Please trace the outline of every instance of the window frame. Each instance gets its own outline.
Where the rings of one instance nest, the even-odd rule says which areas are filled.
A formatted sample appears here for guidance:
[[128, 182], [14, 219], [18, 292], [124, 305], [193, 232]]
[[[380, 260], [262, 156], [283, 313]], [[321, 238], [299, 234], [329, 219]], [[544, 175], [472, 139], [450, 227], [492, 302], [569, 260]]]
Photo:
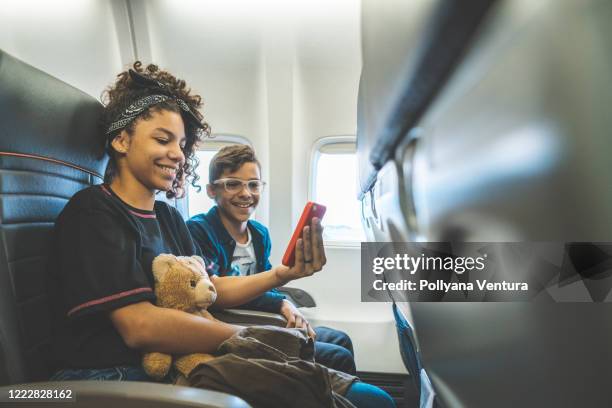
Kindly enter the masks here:
[[[325, 136], [317, 139], [313, 145], [311, 150], [309, 170], [308, 195], [308, 201], [314, 201], [314, 193], [316, 188], [317, 168], [318, 161], [321, 154], [321, 150], [325, 145], [342, 144], [354, 144], [356, 149], [357, 137], [354, 135], [347, 134], [345, 135], [337, 135]], [[332, 240], [328, 240], [324, 242], [325, 247], [336, 248], [359, 249], [361, 248], [361, 241]]]

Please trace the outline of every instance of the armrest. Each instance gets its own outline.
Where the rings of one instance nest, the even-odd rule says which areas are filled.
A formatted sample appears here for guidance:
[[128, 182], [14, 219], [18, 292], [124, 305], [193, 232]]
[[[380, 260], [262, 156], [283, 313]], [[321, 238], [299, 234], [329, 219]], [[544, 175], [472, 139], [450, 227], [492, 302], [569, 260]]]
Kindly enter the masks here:
[[286, 327], [287, 322], [285, 318], [280, 314], [257, 311], [237, 309], [224, 309], [226, 310], [212, 311], [214, 317], [226, 323], [237, 324], [246, 326], [261, 325], [271, 325], [281, 327]]
[[[0, 405], [8, 402], [18, 406], [18, 401], [25, 402], [29, 400], [15, 400], [9, 399], [9, 390], [71, 390], [73, 399], [53, 400], [52, 407], [81, 408], [85, 407], [92, 408], [124, 407], [133, 408], [156, 408], [187, 407], [210, 408], [222, 407], [243, 408], [251, 407], [240, 398], [219, 392], [159, 383], [124, 381], [70, 381], [66, 382], [47, 382], [20, 384], [0, 387]], [[52, 400], [39, 400], [48, 403]]]
[[311, 295], [307, 292], [301, 289], [290, 287], [280, 287], [276, 290], [286, 296], [296, 307], [316, 307], [316, 303]]

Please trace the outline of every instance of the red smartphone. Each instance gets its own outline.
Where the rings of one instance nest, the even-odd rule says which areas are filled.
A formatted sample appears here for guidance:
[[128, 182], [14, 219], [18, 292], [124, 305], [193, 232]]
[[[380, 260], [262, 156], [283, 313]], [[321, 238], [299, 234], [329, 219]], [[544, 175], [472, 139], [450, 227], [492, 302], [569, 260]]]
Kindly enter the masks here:
[[322, 219], [326, 211], [326, 207], [320, 204], [313, 202], [307, 202], [292, 236], [282, 259], [282, 264], [291, 267], [295, 265], [295, 251], [298, 239], [302, 237], [303, 227], [311, 225], [312, 219], [316, 217], [317, 218]]

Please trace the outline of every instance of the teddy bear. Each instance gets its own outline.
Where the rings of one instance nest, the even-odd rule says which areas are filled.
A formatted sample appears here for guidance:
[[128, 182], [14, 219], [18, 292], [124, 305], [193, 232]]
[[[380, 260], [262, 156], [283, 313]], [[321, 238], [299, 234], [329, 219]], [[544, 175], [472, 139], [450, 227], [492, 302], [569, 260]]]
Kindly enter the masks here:
[[[216, 301], [216, 290], [207, 273], [204, 260], [198, 256], [176, 256], [169, 254], [160, 254], [153, 261], [152, 267], [155, 283], [156, 304], [161, 307], [172, 308], [211, 319], [215, 319], [206, 309]], [[168, 373], [173, 363], [176, 368], [186, 379], [192, 370], [200, 364], [215, 358], [209, 354], [197, 353], [179, 356], [173, 360], [173, 356], [168, 354], [156, 352], [150, 352], [143, 355], [143, 368], [150, 377], [157, 379], [163, 379]]]

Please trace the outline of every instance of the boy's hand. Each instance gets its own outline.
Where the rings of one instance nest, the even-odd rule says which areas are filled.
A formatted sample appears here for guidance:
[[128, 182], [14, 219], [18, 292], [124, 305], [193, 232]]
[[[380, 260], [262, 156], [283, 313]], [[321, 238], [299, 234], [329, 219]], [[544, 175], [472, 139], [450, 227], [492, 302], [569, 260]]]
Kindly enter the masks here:
[[326, 259], [322, 236], [322, 229], [319, 218], [314, 217], [310, 226], [304, 227], [302, 238], [298, 239], [295, 252], [295, 263], [293, 267], [289, 267], [282, 265], [276, 267], [275, 272], [281, 286], [292, 280], [297, 279], [311, 275], [321, 270], [326, 263]]
[[303, 328], [307, 330], [308, 336], [314, 340], [316, 336], [315, 332], [306, 319], [296, 307], [289, 301], [285, 299], [282, 303], [280, 313], [287, 321], [287, 328]]

